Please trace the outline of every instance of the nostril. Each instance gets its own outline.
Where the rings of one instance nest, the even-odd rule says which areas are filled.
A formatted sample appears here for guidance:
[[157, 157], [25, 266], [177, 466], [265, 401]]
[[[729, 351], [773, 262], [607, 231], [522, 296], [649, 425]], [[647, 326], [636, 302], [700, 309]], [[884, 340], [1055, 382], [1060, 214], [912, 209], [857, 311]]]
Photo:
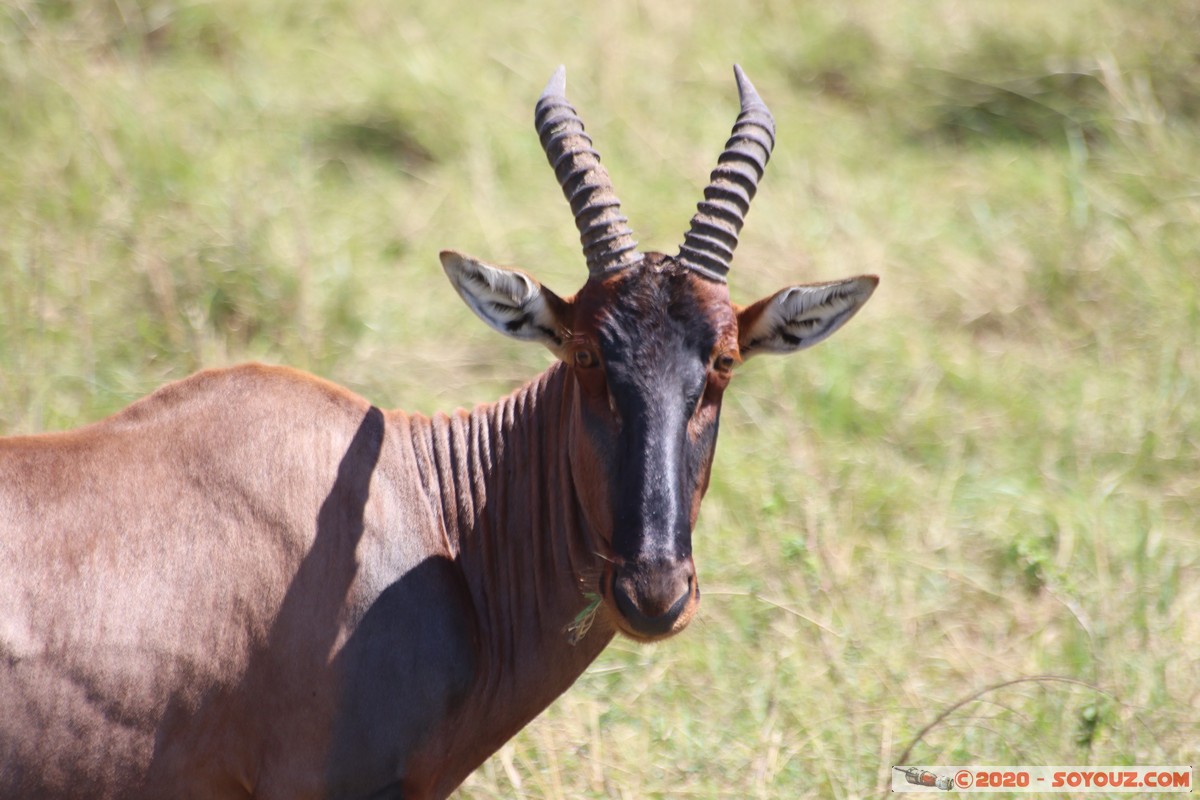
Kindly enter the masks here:
[[638, 606], [647, 616], [654, 617], [675, 615], [682, 610], [691, 594], [693, 577], [690, 572], [676, 571], [673, 575], [663, 576], [648, 586], [646, 591], [638, 595]]
[[689, 576], [684, 589], [676, 598], [672, 605], [667, 610], [664, 615], [674, 620], [684, 609], [691, 598], [692, 592], [693, 579]]
[[613, 595], [618, 609], [622, 615], [629, 619], [633, 619], [644, 616], [626, 590], [629, 581], [617, 579], [614, 575], [613, 586]]

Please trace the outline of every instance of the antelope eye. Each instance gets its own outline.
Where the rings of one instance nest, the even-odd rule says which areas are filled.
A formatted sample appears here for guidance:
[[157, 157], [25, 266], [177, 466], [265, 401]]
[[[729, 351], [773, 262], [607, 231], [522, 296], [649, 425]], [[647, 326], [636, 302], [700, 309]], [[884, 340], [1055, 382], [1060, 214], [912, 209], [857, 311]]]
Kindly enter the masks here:
[[575, 366], [584, 369], [589, 369], [596, 366], [598, 362], [596, 356], [591, 350], [581, 349], [574, 354], [574, 362]]
[[734, 359], [732, 355], [724, 354], [717, 357], [714, 362], [714, 368], [721, 373], [726, 373], [732, 370], [734, 363]]

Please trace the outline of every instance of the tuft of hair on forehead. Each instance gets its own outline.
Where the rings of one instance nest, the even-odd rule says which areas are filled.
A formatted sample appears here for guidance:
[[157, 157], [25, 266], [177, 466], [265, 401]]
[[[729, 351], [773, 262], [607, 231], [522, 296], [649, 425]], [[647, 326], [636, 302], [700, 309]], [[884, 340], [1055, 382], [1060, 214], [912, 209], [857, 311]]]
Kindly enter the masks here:
[[688, 272], [688, 268], [676, 259], [663, 253], [653, 252], [645, 254], [643, 262], [643, 268], [654, 273], [666, 273], [671, 274], [678, 273], [683, 274]]
[[729, 300], [727, 285], [705, 279], [672, 257], [650, 252], [641, 263], [628, 268], [608, 280], [609, 300], [597, 309], [594, 329], [608, 356], [648, 366], [665, 358], [662, 348], [682, 348], [681, 352], [693, 353], [698, 362], [706, 358], [718, 340], [736, 336], [736, 318]]
[[668, 330], [692, 334], [686, 338], [707, 340], [731, 331], [736, 335], [736, 318], [729, 297], [727, 284], [706, 279], [674, 257], [650, 251], [636, 264], [597, 280], [590, 280], [577, 297], [581, 314], [576, 320], [584, 336], [590, 330], [601, 339], [615, 344], [623, 342], [625, 352], [650, 344], [650, 340], [660, 341]]

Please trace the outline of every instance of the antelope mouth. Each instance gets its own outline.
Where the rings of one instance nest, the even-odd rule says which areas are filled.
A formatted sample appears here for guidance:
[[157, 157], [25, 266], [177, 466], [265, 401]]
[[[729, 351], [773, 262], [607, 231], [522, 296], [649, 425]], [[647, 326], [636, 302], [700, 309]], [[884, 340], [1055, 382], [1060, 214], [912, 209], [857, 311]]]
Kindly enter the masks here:
[[642, 643], [656, 642], [673, 636], [687, 627], [699, 607], [699, 587], [689, 558], [685, 565], [673, 566], [665, 569], [639, 570], [610, 569], [600, 579], [600, 592], [615, 628], [626, 637]]

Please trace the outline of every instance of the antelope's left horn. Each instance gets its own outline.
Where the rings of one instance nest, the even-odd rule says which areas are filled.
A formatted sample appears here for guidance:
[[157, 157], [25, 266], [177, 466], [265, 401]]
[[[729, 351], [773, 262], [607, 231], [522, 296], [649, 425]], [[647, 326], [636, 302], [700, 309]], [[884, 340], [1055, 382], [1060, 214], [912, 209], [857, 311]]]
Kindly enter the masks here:
[[584, 129], [582, 121], [565, 96], [565, 67], [560, 66], [548, 83], [536, 106], [535, 125], [543, 148], [574, 214], [589, 272], [594, 275], [622, 269], [641, 260], [626, 217], [620, 214], [620, 204], [613, 189], [610, 178]]
[[775, 126], [773, 117], [740, 67], [735, 64], [734, 71], [738, 86], [741, 110], [728, 141], [711, 176], [677, 257], [684, 265], [712, 280], [725, 282], [745, 217], [763, 174], [775, 142]]

